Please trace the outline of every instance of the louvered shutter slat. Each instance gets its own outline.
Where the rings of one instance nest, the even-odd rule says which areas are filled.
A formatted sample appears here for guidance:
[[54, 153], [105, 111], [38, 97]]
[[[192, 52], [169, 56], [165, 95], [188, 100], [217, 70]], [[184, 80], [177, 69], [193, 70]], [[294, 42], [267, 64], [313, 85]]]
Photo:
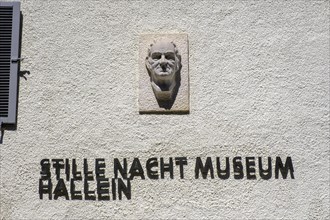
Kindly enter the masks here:
[[[3, 68], [6, 67], [10, 67], [10, 63], [11, 55], [10, 53], [11, 49], [11, 42], [9, 41], [5, 41], [3, 40], [10, 38], [11, 40], [12, 32], [12, 16], [13, 10], [12, 8], [0, 7], [0, 43], [1, 41], [0, 50], [0, 69], [5, 70], [1, 75], [7, 77], [5, 78], [10, 78], [10, 68]], [[8, 117], [9, 105], [9, 92], [5, 94], [7, 95], [0, 96], [0, 117]], [[8, 89], [9, 91], [9, 81], [2, 78], [1, 77], [0, 84], [0, 88], [2, 88], [2, 90]]]

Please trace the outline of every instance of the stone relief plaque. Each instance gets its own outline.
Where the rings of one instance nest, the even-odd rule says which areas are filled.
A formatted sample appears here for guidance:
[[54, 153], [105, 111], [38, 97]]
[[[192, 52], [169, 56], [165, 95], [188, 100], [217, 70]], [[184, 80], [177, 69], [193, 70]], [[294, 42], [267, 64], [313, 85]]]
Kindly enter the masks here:
[[189, 87], [188, 64], [188, 41], [187, 34], [144, 34], [140, 36], [139, 49], [139, 111], [141, 114], [164, 113], [179, 113], [189, 113]]

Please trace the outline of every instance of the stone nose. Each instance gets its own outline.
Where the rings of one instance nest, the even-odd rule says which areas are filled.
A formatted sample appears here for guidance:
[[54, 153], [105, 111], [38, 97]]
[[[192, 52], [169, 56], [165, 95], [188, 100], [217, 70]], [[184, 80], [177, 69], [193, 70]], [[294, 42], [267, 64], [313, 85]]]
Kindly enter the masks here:
[[165, 67], [167, 63], [167, 61], [165, 57], [165, 55], [161, 55], [160, 64], [162, 67]]

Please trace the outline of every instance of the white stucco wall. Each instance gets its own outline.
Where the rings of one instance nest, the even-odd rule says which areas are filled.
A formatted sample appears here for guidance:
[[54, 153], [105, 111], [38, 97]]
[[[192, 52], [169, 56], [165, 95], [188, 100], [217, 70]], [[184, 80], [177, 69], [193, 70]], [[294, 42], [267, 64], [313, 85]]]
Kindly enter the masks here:
[[[3, 143], [0, 147], [1, 186], [0, 191], [1, 219], [16, 219], [140, 218], [271, 219], [329, 219], [329, 1], [155, 1], [151, 0], [141, 1], [26, 0], [21, 2], [21, 10], [24, 16], [22, 46], [22, 56], [26, 57], [21, 66], [21, 70], [28, 70], [31, 74], [20, 80], [17, 131], [5, 131]], [[46, 158], [107, 159], [107, 172], [111, 173], [112, 158], [127, 158], [130, 163], [136, 156], [144, 163], [150, 157], [171, 157], [185, 156], [189, 158], [184, 180], [179, 178], [158, 180], [132, 180], [132, 199], [119, 201], [74, 201], [39, 199], [38, 186], [40, 175], [40, 160]], [[139, 35], [143, 33], [188, 33], [189, 44], [190, 115], [139, 115], [138, 108]], [[194, 161], [195, 157], [237, 156], [292, 157], [295, 172], [295, 179], [246, 180], [236, 180], [232, 177], [227, 180], [194, 178]]]

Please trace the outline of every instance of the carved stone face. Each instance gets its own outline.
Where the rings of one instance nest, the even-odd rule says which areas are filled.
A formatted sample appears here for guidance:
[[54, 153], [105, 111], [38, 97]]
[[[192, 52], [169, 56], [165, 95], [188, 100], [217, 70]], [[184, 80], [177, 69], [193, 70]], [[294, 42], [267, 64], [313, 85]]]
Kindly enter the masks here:
[[178, 53], [177, 49], [174, 43], [167, 40], [160, 40], [150, 46], [149, 51], [148, 57], [146, 59], [146, 66], [148, 70], [150, 76], [151, 82], [152, 87], [157, 100], [173, 100], [173, 94], [175, 86], [176, 88], [178, 76], [180, 67], [180, 57]]
[[175, 51], [174, 46], [172, 43], [164, 41], [160, 41], [162, 42], [158, 42], [151, 46], [148, 61], [151, 67], [150, 72], [153, 83], [154, 82], [157, 84], [170, 84], [173, 79], [175, 75], [176, 69]]

